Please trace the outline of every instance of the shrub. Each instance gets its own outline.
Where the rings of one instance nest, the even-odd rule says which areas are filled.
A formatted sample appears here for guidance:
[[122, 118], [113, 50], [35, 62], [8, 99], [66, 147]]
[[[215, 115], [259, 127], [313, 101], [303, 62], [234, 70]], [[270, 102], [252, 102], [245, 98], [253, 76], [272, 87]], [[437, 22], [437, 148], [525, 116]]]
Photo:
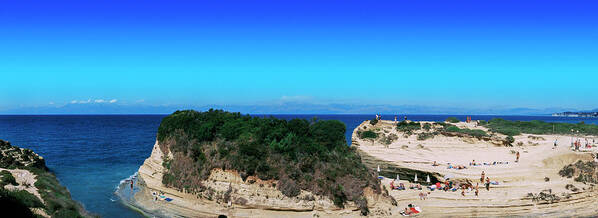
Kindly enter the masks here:
[[12, 174], [8, 171], [6, 170], [4, 170], [0, 172], [1, 181], [0, 182], [0, 188], [2, 188], [6, 185], [9, 184], [13, 184], [11, 185], [17, 186], [18, 184], [16, 181], [16, 180]]
[[457, 123], [461, 121], [457, 118], [455, 117], [454, 117], [449, 117], [444, 121], [452, 123]]
[[368, 130], [366, 131], [360, 132], [360, 134], [358, 134], [361, 139], [365, 139], [372, 138], [374, 139], [377, 138], [378, 134], [370, 130]]
[[421, 128], [421, 124], [418, 122], [414, 122], [402, 121], [397, 124], [397, 130], [399, 131], [406, 132], [410, 132], [414, 131], [422, 129]]
[[417, 140], [426, 140], [434, 137], [434, 134], [432, 133], [421, 133], [417, 135]]
[[515, 140], [512, 136], [508, 135], [505, 139], [505, 142], [509, 145], [511, 145]]
[[285, 196], [292, 197], [298, 196], [300, 193], [300, 189], [295, 182], [295, 181], [292, 180], [287, 178], [281, 178], [283, 179], [279, 180], [277, 186], [276, 186], [278, 190], [280, 190]]
[[444, 130], [447, 132], [456, 132], [465, 134], [469, 135], [473, 137], [482, 137], [487, 136], [487, 133], [482, 130], [462, 129], [459, 128], [455, 126], [449, 126]]
[[371, 126], [372, 125], [376, 125], [378, 123], [378, 119], [373, 119], [371, 120], [370, 121]]

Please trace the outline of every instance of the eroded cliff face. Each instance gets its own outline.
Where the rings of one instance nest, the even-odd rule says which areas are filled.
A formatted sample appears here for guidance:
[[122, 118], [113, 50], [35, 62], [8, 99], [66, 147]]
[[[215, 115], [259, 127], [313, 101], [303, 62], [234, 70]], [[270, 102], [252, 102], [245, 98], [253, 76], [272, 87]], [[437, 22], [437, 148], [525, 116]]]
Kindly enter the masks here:
[[[316, 195], [303, 189], [296, 197], [288, 197], [276, 188], [278, 181], [274, 180], [262, 180], [256, 177], [250, 176], [244, 180], [237, 172], [231, 170], [213, 169], [208, 179], [202, 181], [203, 187], [201, 191], [194, 193], [188, 193], [183, 190], [178, 190], [165, 186], [162, 181], [165, 170], [164, 161], [177, 157], [167, 150], [163, 152], [167, 147], [156, 142], [150, 156], [138, 170], [139, 184], [145, 189], [135, 198], [142, 199], [153, 199], [148, 202], [139, 201], [148, 209], [156, 211], [160, 214], [185, 216], [208, 215], [214, 215], [225, 214], [235, 216], [253, 216], [257, 215], [274, 216], [281, 214], [295, 216], [311, 216], [318, 214], [329, 216], [359, 216], [361, 212], [358, 206], [353, 202], [348, 202], [344, 208], [338, 208], [328, 197]], [[396, 208], [392, 204], [393, 200], [387, 195], [375, 193], [367, 187], [364, 191], [369, 210], [371, 216], [388, 216], [395, 213]], [[154, 201], [153, 193], [161, 194], [174, 200], [167, 203], [160, 201]]]

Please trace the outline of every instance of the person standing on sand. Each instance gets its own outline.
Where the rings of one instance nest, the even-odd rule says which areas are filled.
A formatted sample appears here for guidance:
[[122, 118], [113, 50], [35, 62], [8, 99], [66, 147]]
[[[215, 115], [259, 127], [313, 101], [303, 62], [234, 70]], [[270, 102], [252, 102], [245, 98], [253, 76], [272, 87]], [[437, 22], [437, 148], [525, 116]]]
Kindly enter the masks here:
[[490, 181], [489, 177], [486, 177], [486, 188], [488, 192], [490, 188]]
[[558, 146], [557, 145], [558, 139], [555, 139], [553, 150], [554, 149]]
[[482, 184], [484, 181], [485, 176], [485, 172], [483, 170], [481, 174], [481, 179], [480, 180]]
[[133, 180], [131, 180], [130, 187], [131, 185], [131, 190], [133, 190]]
[[519, 150], [518, 152], [517, 150], [516, 157], [516, 161], [514, 162], [519, 162], [520, 156]]
[[476, 197], [479, 196], [479, 183], [476, 183], [475, 191], [475, 195]]

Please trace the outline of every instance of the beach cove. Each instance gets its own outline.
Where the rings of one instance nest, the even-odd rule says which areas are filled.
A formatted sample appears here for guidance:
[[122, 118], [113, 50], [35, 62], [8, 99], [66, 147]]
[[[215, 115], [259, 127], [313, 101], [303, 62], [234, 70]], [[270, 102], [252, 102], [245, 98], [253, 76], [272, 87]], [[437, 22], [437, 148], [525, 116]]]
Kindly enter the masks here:
[[[392, 190], [391, 186], [398, 186], [402, 183], [407, 190], [393, 190], [389, 193], [402, 205], [414, 204], [423, 209], [422, 215], [427, 217], [462, 216], [484, 217], [507, 216], [569, 216], [573, 215], [586, 216], [596, 215], [598, 211], [597, 189], [590, 183], [577, 182], [574, 178], [563, 177], [558, 173], [563, 168], [578, 161], [595, 161], [595, 147], [584, 152], [571, 150], [571, 141], [583, 136], [522, 134], [514, 137], [513, 147], [503, 145], [502, 136], [478, 138], [465, 135], [445, 134], [424, 137], [419, 135], [433, 130], [419, 130], [409, 133], [397, 131], [397, 122], [381, 120], [373, 126], [369, 121], [365, 121], [353, 131], [353, 146], [357, 147], [365, 163], [374, 170], [380, 170], [379, 174], [383, 176], [382, 183]], [[475, 188], [463, 189], [456, 185], [454, 190], [445, 191], [436, 189], [434, 182], [426, 183], [428, 175], [443, 185], [447, 181], [452, 181], [456, 184], [470, 184], [474, 187], [479, 186], [478, 197], [475, 193]], [[461, 129], [480, 130], [488, 133], [488, 129], [475, 123], [458, 122], [454, 125]], [[378, 134], [375, 138], [364, 138], [359, 136], [368, 129]], [[422, 182], [422, 189], [412, 189], [408, 187]], [[488, 178], [492, 183], [486, 191], [485, 184]], [[422, 127], [427, 124], [433, 126], [435, 122], [421, 122]], [[479, 180], [483, 171], [486, 177], [483, 182]], [[395, 135], [390, 143], [386, 139], [391, 135]], [[419, 177], [418, 182], [414, 182], [416, 173]], [[516, 161], [518, 152], [521, 158]], [[414, 172], [405, 173], [406, 169]], [[585, 137], [591, 140], [596, 137]], [[400, 179], [396, 181], [397, 173]]]

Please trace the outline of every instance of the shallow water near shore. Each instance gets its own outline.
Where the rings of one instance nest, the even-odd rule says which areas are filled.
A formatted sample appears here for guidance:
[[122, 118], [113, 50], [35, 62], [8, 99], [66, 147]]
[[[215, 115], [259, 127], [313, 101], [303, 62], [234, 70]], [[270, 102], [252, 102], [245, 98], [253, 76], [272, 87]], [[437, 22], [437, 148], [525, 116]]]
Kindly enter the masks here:
[[[46, 164], [56, 175], [61, 183], [69, 189], [74, 200], [81, 202], [88, 211], [106, 217], [143, 217], [140, 213], [122, 205], [118, 196], [114, 194], [121, 181], [128, 178], [135, 173], [143, 162], [150, 154], [155, 141], [156, 133], [161, 120], [165, 115], [68, 115], [24, 116], [0, 115], [0, 138], [9, 141], [14, 145], [32, 149], [46, 159]], [[372, 119], [374, 115], [272, 115], [282, 119], [303, 118], [308, 119], [315, 117], [325, 120], [335, 119], [344, 122], [347, 126], [346, 140], [351, 144], [351, 134], [353, 129], [365, 120]], [[588, 123], [598, 124], [598, 118], [579, 118], [540, 116], [474, 116], [473, 119], [482, 119], [486, 120], [496, 117], [512, 120], [541, 120], [549, 122], [562, 122], [577, 123], [581, 121]], [[450, 115], [407, 115], [407, 119], [421, 121], [442, 121]], [[383, 119], [389, 120], [394, 119], [394, 115], [383, 115]], [[465, 121], [465, 115], [456, 117]]]

